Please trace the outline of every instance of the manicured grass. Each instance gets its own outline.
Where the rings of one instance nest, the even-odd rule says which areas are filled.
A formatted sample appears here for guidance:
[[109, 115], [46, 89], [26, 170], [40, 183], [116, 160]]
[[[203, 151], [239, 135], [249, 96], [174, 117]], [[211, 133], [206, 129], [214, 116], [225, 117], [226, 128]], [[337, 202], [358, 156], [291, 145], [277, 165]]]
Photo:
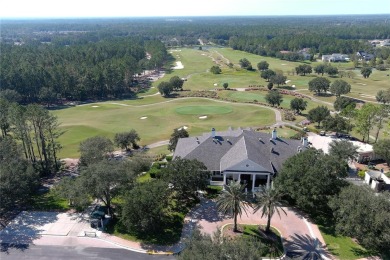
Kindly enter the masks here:
[[233, 111], [232, 107], [228, 106], [186, 106], [182, 107], [175, 108], [175, 112], [182, 115], [203, 115], [222, 114], [227, 114], [232, 112]]
[[[218, 95], [222, 97], [228, 98], [230, 100], [234, 100], [240, 102], [252, 102], [256, 100], [261, 103], [267, 103], [265, 97], [267, 93], [268, 92], [257, 90], [259, 91], [247, 91], [243, 92], [239, 91], [222, 91], [218, 92]], [[281, 103], [281, 107], [290, 109], [290, 101], [296, 97], [289, 95], [282, 95], [283, 97], [283, 102]], [[306, 110], [304, 112], [309, 110], [318, 106], [318, 103], [314, 102], [307, 98], [303, 99], [308, 103]]]
[[156, 156], [158, 155], [163, 154], [167, 155], [172, 153], [173, 152], [168, 150], [168, 145], [163, 145], [165, 146], [162, 146], [154, 148], [147, 150], [147, 154]]
[[[163, 140], [169, 139], [174, 128], [178, 128], [184, 126], [188, 127], [187, 131], [192, 135], [197, 135], [209, 131], [213, 127], [219, 130], [226, 130], [229, 126], [236, 127], [252, 127], [270, 125], [275, 122], [275, 117], [274, 112], [268, 109], [253, 105], [248, 104], [224, 103], [206, 99], [198, 98], [193, 98], [187, 99], [182, 98], [170, 100], [165, 102], [136, 106], [125, 106], [108, 102], [96, 103], [59, 110], [52, 111], [58, 118], [61, 130], [66, 130], [59, 140], [63, 147], [59, 156], [63, 158], [68, 157], [79, 157], [78, 147], [81, 141], [93, 136], [100, 135], [112, 138], [115, 133], [134, 129], [140, 134], [141, 140], [140, 144], [144, 145]], [[180, 114], [175, 111], [179, 107], [212, 107], [216, 111], [231, 111], [228, 115], [222, 114], [209, 114], [207, 119], [199, 119], [199, 115], [192, 115]], [[141, 120], [145, 115], [147, 119]]]
[[330, 253], [335, 256], [339, 259], [348, 260], [360, 259], [366, 257], [374, 255], [369, 251], [353, 241], [350, 237], [336, 235], [332, 229], [319, 225], [320, 230], [323, 237], [325, 241], [327, 247]]
[[34, 210], [41, 211], [65, 211], [70, 209], [70, 207], [67, 200], [60, 197], [54, 192], [54, 191], [50, 190], [48, 192], [40, 194], [37, 194], [31, 197], [29, 204], [29, 207]]
[[[277, 128], [277, 135], [282, 138], [286, 138], [286, 139], [298, 133], [298, 132], [289, 128], [285, 127], [281, 128]], [[260, 130], [260, 132], [269, 133], [273, 132], [272, 131], [272, 129], [267, 129], [269, 130]]]

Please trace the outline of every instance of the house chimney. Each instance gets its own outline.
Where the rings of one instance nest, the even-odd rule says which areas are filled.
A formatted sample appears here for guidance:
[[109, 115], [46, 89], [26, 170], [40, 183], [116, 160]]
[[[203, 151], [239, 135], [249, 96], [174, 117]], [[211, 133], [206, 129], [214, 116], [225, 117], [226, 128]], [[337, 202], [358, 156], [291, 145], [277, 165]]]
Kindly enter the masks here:
[[276, 140], [277, 138], [277, 133], [276, 126], [272, 132], [272, 139]]
[[216, 132], [215, 129], [216, 128], [212, 128], [211, 134], [213, 139], [215, 138], [216, 133], [214, 132]]
[[302, 144], [304, 148], [305, 146], [305, 149], [308, 145], [308, 141], [307, 137], [303, 137], [302, 140]]

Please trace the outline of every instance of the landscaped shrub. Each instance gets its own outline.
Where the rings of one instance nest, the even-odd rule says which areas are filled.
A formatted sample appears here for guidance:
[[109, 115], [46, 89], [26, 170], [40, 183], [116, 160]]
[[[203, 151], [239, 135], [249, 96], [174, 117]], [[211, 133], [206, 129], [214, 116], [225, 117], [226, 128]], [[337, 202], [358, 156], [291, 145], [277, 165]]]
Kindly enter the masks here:
[[295, 117], [293, 112], [289, 110], [285, 111], [284, 112], [284, 119], [288, 121], [295, 121], [296, 119], [296, 117]]
[[206, 197], [210, 199], [216, 198], [222, 190], [222, 186], [213, 186], [209, 185], [206, 189]]
[[359, 178], [364, 179], [365, 175], [365, 171], [363, 170], [359, 170], [357, 174]]
[[318, 134], [322, 131], [316, 128], [311, 126], [307, 126], [307, 130], [308, 129], [312, 132], [313, 132]]
[[172, 155], [168, 155], [164, 158], [169, 162], [172, 161], [173, 157]]
[[296, 127], [297, 126], [287, 125], [286, 123], [285, 127], [286, 127], [299, 132], [305, 133], [302, 128]]
[[165, 159], [166, 155], [167, 154], [160, 154], [156, 156], [155, 161], [160, 161], [164, 159]]
[[153, 167], [149, 170], [148, 174], [149, 173], [151, 178], [160, 178], [161, 176], [161, 169], [159, 168], [153, 168]]
[[292, 139], [299, 140], [303, 137], [307, 135], [306, 134], [305, 132], [297, 132], [297, 133], [289, 137], [289, 139]]

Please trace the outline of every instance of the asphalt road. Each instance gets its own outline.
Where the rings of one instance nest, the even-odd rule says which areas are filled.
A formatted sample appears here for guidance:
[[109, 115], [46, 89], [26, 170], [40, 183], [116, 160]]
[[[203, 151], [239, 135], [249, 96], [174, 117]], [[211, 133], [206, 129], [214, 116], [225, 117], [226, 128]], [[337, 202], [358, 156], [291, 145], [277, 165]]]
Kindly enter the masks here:
[[82, 247], [45, 246], [39, 246], [31, 245], [15, 247], [7, 247], [7, 245], [2, 244], [1, 248], [0, 257], [1, 260], [34, 260], [38, 259], [43, 260], [55, 259], [57, 260], [84, 259], [88, 260], [92, 259], [97, 260], [114, 260], [118, 259], [139, 260], [168, 260], [175, 259], [175, 256], [155, 255], [150, 255], [131, 251], [123, 249], [106, 248]]

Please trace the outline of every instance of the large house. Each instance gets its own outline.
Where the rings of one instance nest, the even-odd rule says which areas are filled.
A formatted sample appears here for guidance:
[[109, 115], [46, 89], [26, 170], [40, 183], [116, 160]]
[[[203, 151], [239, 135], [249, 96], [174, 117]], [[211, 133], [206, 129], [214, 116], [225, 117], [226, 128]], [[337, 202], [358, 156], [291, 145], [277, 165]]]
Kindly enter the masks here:
[[363, 60], [368, 61], [373, 59], [376, 57], [372, 54], [370, 54], [363, 51], [358, 51], [356, 54], [356, 56], [360, 59], [358, 60]]
[[348, 61], [350, 60], [348, 55], [344, 54], [336, 53], [334, 53], [330, 55], [322, 55], [322, 61], [325, 62], [343, 62]]
[[297, 140], [283, 139], [278, 137], [276, 128], [270, 134], [254, 131], [250, 129], [229, 129], [228, 131], [218, 132], [213, 128], [211, 132], [196, 137], [180, 138], [175, 149], [174, 158], [179, 157], [187, 159], [196, 159], [204, 163], [208, 170], [212, 172], [210, 185], [225, 185], [230, 180], [239, 181], [246, 184], [246, 188], [250, 191], [254, 192], [259, 191], [261, 186], [270, 187], [273, 178], [281, 169], [284, 162], [290, 157], [306, 148], [308, 143], [307, 138], [305, 138], [301, 141]]

